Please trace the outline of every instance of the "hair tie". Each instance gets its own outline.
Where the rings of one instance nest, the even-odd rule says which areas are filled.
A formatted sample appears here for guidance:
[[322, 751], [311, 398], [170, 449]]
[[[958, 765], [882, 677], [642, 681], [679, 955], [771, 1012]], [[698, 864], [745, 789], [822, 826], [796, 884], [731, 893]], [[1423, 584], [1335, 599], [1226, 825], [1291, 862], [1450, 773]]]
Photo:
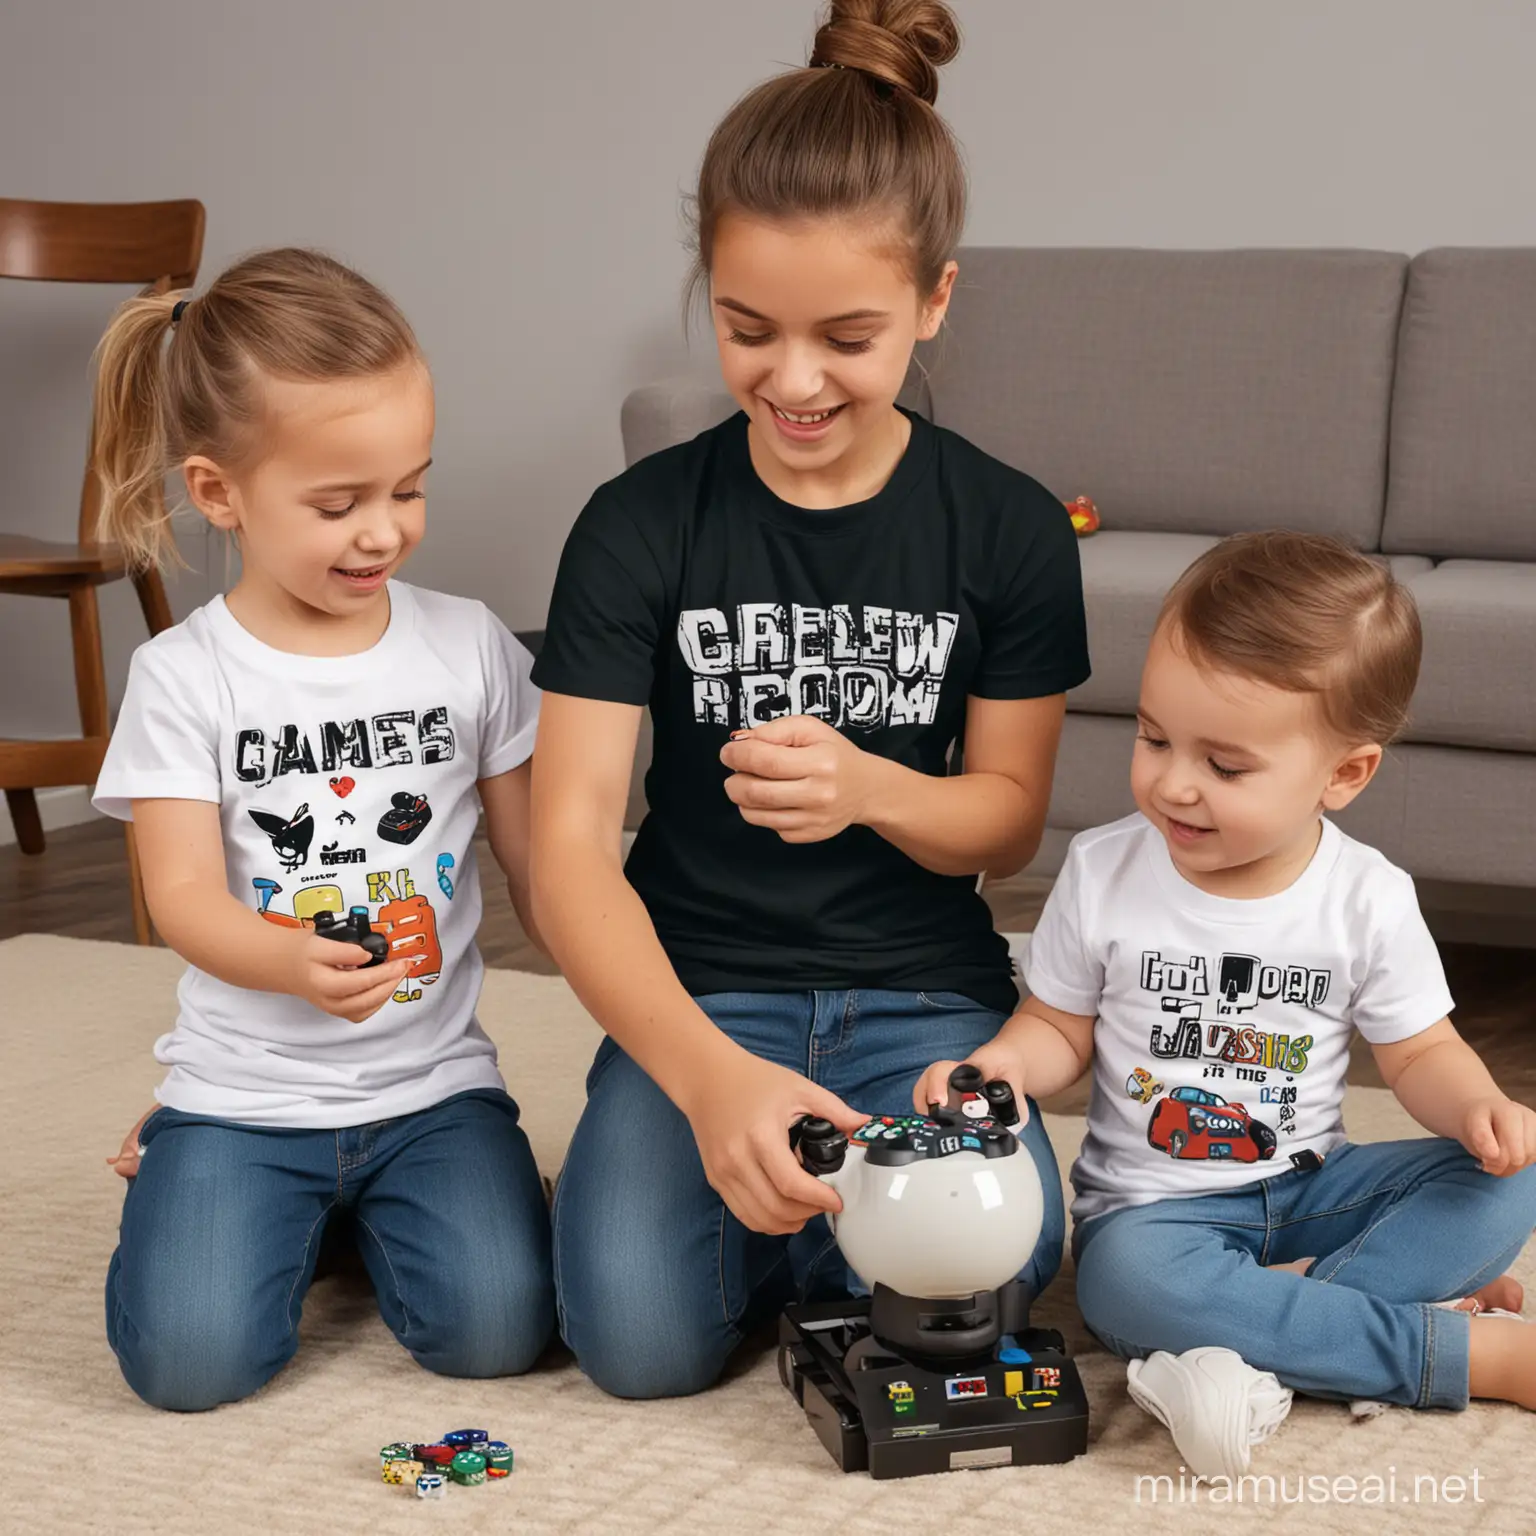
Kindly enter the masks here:
[[171, 322], [174, 326], [179, 323], [190, 302], [190, 300], [184, 298], [176, 302], [171, 313]]

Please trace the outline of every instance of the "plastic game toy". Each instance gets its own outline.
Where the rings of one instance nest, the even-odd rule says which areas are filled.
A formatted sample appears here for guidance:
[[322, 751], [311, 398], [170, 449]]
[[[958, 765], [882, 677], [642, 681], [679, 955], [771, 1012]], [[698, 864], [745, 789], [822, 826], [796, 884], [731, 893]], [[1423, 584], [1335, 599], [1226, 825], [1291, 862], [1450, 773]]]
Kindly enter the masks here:
[[955, 1469], [1068, 1461], [1086, 1450], [1089, 1404], [1059, 1332], [1028, 1327], [1028, 1301], [1016, 1277], [1034, 1250], [1043, 1218], [1044, 1194], [1031, 1155], [1018, 1139], [1019, 1115], [1012, 1091], [1004, 1081], [984, 1083], [977, 1068], [961, 1065], [950, 1076], [948, 1102], [923, 1115], [885, 1116], [867, 1122], [850, 1140], [827, 1121], [804, 1116], [789, 1133], [804, 1166], [838, 1191], [844, 1210], [827, 1218], [848, 1264], [873, 1293], [844, 1302], [793, 1305], [780, 1321], [779, 1374], [840, 1468], [890, 1478]]
[[364, 906], [353, 906], [345, 918], [334, 912], [323, 910], [315, 912], [313, 920], [315, 931], [319, 936], [341, 942], [356, 944], [367, 950], [371, 957], [362, 968], [369, 968], [381, 964], [389, 957], [389, 942], [386, 936], [371, 929], [368, 908]]
[[461, 1429], [448, 1432], [436, 1443], [393, 1442], [380, 1450], [381, 1479], [388, 1485], [414, 1488], [419, 1499], [437, 1499], [445, 1497], [450, 1483], [471, 1488], [511, 1476], [513, 1468], [513, 1450], [506, 1442], [492, 1439], [483, 1429]]

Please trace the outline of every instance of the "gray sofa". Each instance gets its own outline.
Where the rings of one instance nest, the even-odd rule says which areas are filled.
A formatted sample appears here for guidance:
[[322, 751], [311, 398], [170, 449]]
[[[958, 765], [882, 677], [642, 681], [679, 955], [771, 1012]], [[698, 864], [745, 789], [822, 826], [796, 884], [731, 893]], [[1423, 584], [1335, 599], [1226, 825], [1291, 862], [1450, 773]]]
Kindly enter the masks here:
[[[1094, 677], [1071, 696], [1039, 871], [1053, 870], [1070, 834], [1131, 810], [1127, 773], [1141, 660], [1162, 595], [1193, 558], [1229, 532], [1277, 526], [1332, 532], [1388, 561], [1416, 594], [1425, 630], [1425, 658], [1409, 736], [1391, 751], [1374, 786], [1339, 821], [1421, 879], [1536, 888], [1536, 249], [1442, 249], [1414, 257], [1367, 251], [1166, 252], [1160, 250], [964, 249], [946, 336], [925, 350], [907, 398], [913, 406], [1068, 498], [1087, 493], [1099, 506], [1105, 529], [1081, 544]], [[623, 440], [629, 462], [706, 429], [735, 408], [718, 383], [682, 379], [637, 389], [623, 404]], [[630, 813], [640, 812], [640, 763]]]

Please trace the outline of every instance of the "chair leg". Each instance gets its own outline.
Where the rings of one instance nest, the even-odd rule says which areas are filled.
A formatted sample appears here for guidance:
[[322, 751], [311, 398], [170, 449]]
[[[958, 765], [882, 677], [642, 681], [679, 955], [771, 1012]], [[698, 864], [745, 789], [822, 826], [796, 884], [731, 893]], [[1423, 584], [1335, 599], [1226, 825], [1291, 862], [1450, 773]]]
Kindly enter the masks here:
[[159, 571], [152, 568], [134, 576], [133, 580], [149, 634], [153, 636], [172, 626], [174, 621]]
[[34, 791], [28, 787], [5, 790], [6, 803], [13, 825], [18, 845], [23, 853], [29, 855], [41, 855], [45, 850], [46, 842]]
[[69, 599], [77, 694], [83, 736], [105, 740], [109, 734], [109, 719], [98, 606], [95, 587], [82, 585], [70, 590]]
[[127, 851], [136, 943], [142, 945], [152, 945], [155, 941], [144, 891], [133, 823], [129, 821], [124, 824]]

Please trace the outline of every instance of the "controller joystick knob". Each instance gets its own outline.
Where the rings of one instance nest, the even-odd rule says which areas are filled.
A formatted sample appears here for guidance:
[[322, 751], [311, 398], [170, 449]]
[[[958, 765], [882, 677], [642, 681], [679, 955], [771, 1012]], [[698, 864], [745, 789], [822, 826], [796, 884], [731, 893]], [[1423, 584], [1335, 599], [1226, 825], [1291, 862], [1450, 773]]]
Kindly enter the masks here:
[[949, 1077], [947, 1107], [959, 1111], [966, 1096], [980, 1096], [984, 1094], [985, 1083], [980, 1069], [972, 1064], [962, 1063], [953, 1069]]
[[986, 1083], [984, 1091], [994, 1117], [1003, 1127], [1011, 1127], [1018, 1123], [1020, 1116], [1015, 1096], [1010, 1085], [1001, 1079]]
[[799, 1148], [804, 1167], [813, 1174], [833, 1173], [840, 1169], [846, 1157], [848, 1138], [829, 1121], [819, 1117], [809, 1116], [800, 1122]]

